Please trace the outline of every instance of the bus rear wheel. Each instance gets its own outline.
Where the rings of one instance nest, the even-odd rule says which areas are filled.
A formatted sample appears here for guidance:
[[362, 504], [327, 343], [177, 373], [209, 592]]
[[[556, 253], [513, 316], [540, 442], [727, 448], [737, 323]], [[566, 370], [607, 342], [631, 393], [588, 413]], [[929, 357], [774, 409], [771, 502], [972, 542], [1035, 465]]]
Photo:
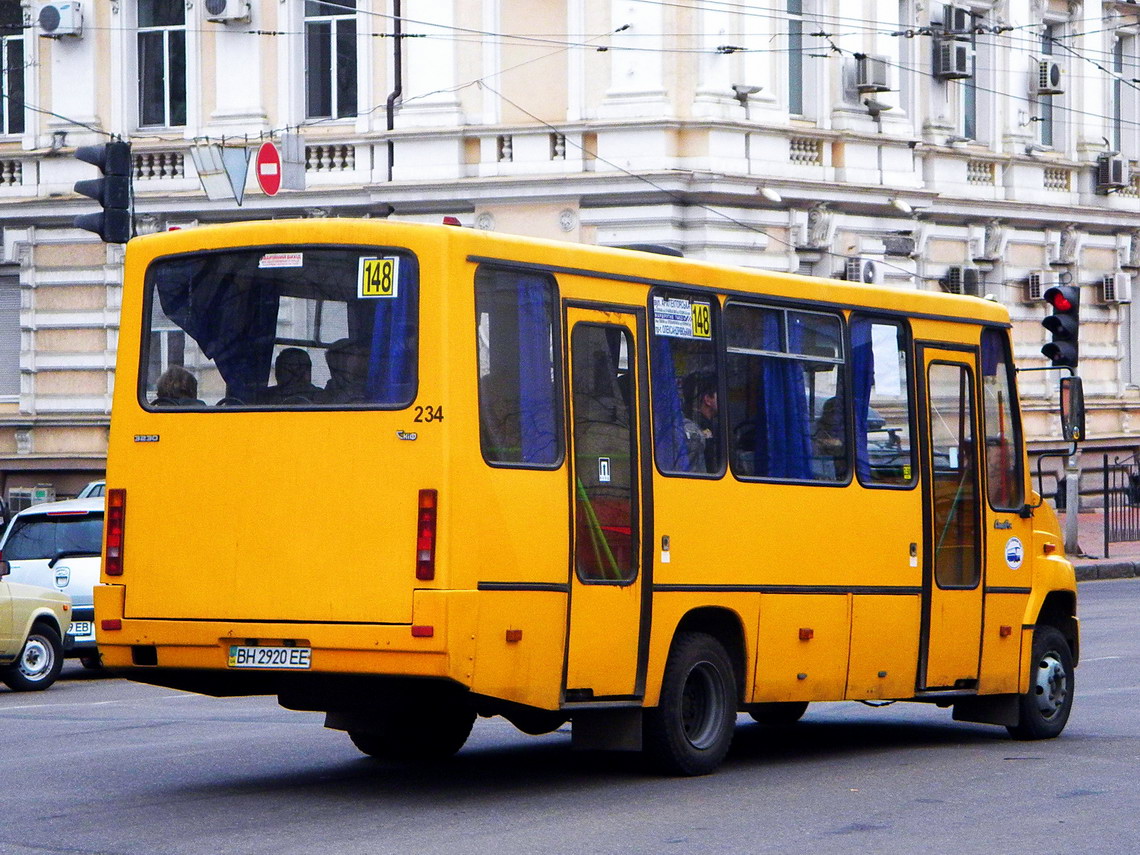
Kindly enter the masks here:
[[661, 771], [670, 774], [693, 776], [708, 774], [721, 764], [732, 742], [736, 716], [736, 684], [732, 664], [722, 644], [709, 634], [688, 631], [677, 636], [667, 661], [659, 705], [644, 712], [644, 745], [647, 756]]
[[1052, 626], [1039, 625], [1034, 632], [1029, 690], [1019, 698], [1019, 721], [1017, 725], [1007, 727], [1008, 732], [1017, 739], [1028, 740], [1054, 738], [1062, 732], [1067, 722], [1073, 701], [1074, 669], [1070, 647], [1061, 632]]
[[462, 748], [471, 732], [476, 716], [473, 711], [464, 707], [437, 707], [427, 708], [411, 705], [389, 710], [377, 716], [373, 725], [366, 730], [350, 729], [348, 734], [353, 743], [360, 751], [374, 758], [404, 763], [437, 762], [451, 757]]

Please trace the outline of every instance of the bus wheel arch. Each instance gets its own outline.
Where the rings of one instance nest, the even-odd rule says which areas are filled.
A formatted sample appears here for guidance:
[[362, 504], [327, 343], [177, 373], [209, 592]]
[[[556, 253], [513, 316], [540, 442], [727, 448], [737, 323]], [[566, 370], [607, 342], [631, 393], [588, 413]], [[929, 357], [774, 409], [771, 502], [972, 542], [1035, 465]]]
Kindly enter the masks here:
[[746, 680], [748, 674], [745, 636], [743, 624], [738, 614], [730, 609], [719, 607], [704, 607], [687, 612], [675, 628], [671, 648], [677, 644], [678, 640], [683, 633], [703, 633], [711, 636], [719, 642], [729, 657], [733, 670], [738, 705], [742, 704], [745, 696]]
[[1050, 591], [1045, 598], [1033, 623], [1038, 626], [1051, 626], [1059, 631], [1068, 644], [1074, 667], [1079, 663], [1079, 635], [1076, 617], [1076, 596], [1074, 592], [1063, 590]]

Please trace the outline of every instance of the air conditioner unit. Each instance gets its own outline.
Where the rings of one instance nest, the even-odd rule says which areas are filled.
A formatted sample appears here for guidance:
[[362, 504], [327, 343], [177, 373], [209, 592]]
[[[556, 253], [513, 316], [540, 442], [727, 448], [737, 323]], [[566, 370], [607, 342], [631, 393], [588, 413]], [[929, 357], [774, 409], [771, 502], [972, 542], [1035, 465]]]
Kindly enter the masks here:
[[947, 5], [944, 9], [943, 30], [945, 34], [957, 36], [968, 36], [972, 34], [974, 24], [973, 17], [969, 9]]
[[1105, 275], [1102, 282], [1102, 298], [1104, 303], [1131, 303], [1131, 297], [1132, 275], [1121, 270], [1114, 273]]
[[1118, 153], [1103, 153], [1098, 156], [1096, 166], [1096, 192], [1104, 194], [1127, 187], [1130, 183], [1130, 178], [1127, 159]]
[[973, 74], [973, 62], [974, 52], [972, 46], [968, 42], [955, 40], [935, 39], [933, 43], [934, 49], [934, 74], [937, 78], [942, 80], [971, 78]]
[[44, 37], [59, 38], [66, 36], [80, 37], [82, 33], [82, 12], [81, 3], [71, 0], [67, 2], [59, 2], [47, 3], [38, 7], [37, 22], [39, 34]]
[[857, 58], [856, 75], [856, 89], [862, 94], [891, 91], [888, 79], [888, 63], [886, 57], [863, 55]]
[[1064, 89], [1062, 80], [1064, 72], [1059, 64], [1047, 59], [1035, 60], [1031, 67], [1031, 93], [1040, 96], [1050, 96], [1064, 94]]
[[203, 8], [206, 20], [212, 22], [225, 23], [235, 21], [248, 21], [250, 17], [250, 5], [248, 0], [204, 0]]
[[955, 265], [948, 267], [943, 283], [944, 290], [953, 294], [980, 296], [980, 290], [981, 282], [978, 267]]
[[874, 260], [861, 257], [848, 257], [845, 263], [845, 280], [852, 282], [860, 282], [866, 284], [881, 284], [882, 280], [881, 265]]
[[1046, 272], [1041, 270], [1030, 271], [1026, 280], [1024, 294], [1024, 301], [1030, 303], [1038, 303], [1043, 299], [1043, 295], [1045, 288], [1044, 284], [1045, 280]]

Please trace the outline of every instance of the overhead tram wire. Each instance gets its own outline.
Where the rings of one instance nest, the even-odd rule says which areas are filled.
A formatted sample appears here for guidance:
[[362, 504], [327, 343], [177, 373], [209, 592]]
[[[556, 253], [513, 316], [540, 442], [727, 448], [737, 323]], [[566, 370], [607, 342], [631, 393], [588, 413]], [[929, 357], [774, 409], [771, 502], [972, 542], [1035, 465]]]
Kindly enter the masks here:
[[[795, 249], [795, 245], [772, 234], [762, 228], [734, 217], [710, 205], [693, 201], [684, 194], [662, 186], [648, 178], [600, 156], [595, 152], [591, 152], [593, 158], [634, 179], [647, 184], [679, 204], [705, 211], [737, 226], [746, 231], [762, 235], [788, 249]], [[503, 94], [487, 83], [478, 83], [501, 99], [549, 130], [560, 132], [557, 127], [535, 115]], [[884, 260], [881, 266], [896, 270], [908, 276], [915, 276], [913, 272], [903, 267]], [[846, 256], [824, 249], [821, 253], [837, 260], [846, 261]], [[566, 136], [566, 144], [586, 153], [586, 148]]]

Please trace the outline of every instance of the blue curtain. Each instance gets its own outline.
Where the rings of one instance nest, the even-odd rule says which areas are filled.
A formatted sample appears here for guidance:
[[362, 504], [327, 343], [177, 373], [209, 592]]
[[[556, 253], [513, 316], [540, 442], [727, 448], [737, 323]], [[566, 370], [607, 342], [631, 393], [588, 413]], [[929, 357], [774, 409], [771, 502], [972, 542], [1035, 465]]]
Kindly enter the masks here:
[[155, 266], [155, 285], [162, 312], [194, 340], [205, 356], [213, 360], [226, 383], [227, 395], [249, 402], [268, 384], [278, 310], [279, 298], [275, 284], [249, 273], [249, 255], [241, 254], [220, 263], [215, 259], [193, 259], [165, 262]]
[[658, 465], [663, 471], [689, 472], [694, 469], [690, 459], [684, 423], [683, 403], [676, 375], [671, 339], [659, 335], [654, 341], [651, 355], [652, 363], [654, 427], [655, 452]]
[[852, 370], [853, 400], [855, 419], [855, 443], [856, 473], [861, 482], [868, 483], [872, 480], [868, 444], [868, 420], [871, 390], [873, 386], [875, 369], [871, 330], [872, 322], [868, 319], [856, 317], [852, 319], [851, 328], [852, 350]]
[[987, 329], [982, 331], [981, 342], [981, 364], [983, 377], [993, 377], [997, 375], [999, 367], [1004, 367], [1004, 352], [1002, 335], [993, 329]]
[[417, 375], [416, 367], [418, 324], [417, 309], [418, 303], [415, 285], [417, 278], [413, 259], [404, 255], [400, 260], [397, 297], [375, 299], [367, 380], [365, 390], [366, 399], [370, 402], [385, 405], [398, 405], [410, 403], [415, 396]]
[[519, 385], [519, 410], [522, 463], [543, 465], [556, 463], [560, 454], [556, 428], [556, 396], [552, 358], [553, 313], [552, 294], [549, 281], [542, 277], [517, 275]]
[[[755, 474], [764, 477], [807, 480], [812, 478], [810, 424], [804, 370], [800, 361], [776, 358], [762, 358], [755, 433]], [[762, 321], [762, 350], [782, 351], [780, 331], [782, 313], [765, 310]], [[802, 344], [800, 327], [793, 324], [789, 330], [788, 351], [797, 352]]]

